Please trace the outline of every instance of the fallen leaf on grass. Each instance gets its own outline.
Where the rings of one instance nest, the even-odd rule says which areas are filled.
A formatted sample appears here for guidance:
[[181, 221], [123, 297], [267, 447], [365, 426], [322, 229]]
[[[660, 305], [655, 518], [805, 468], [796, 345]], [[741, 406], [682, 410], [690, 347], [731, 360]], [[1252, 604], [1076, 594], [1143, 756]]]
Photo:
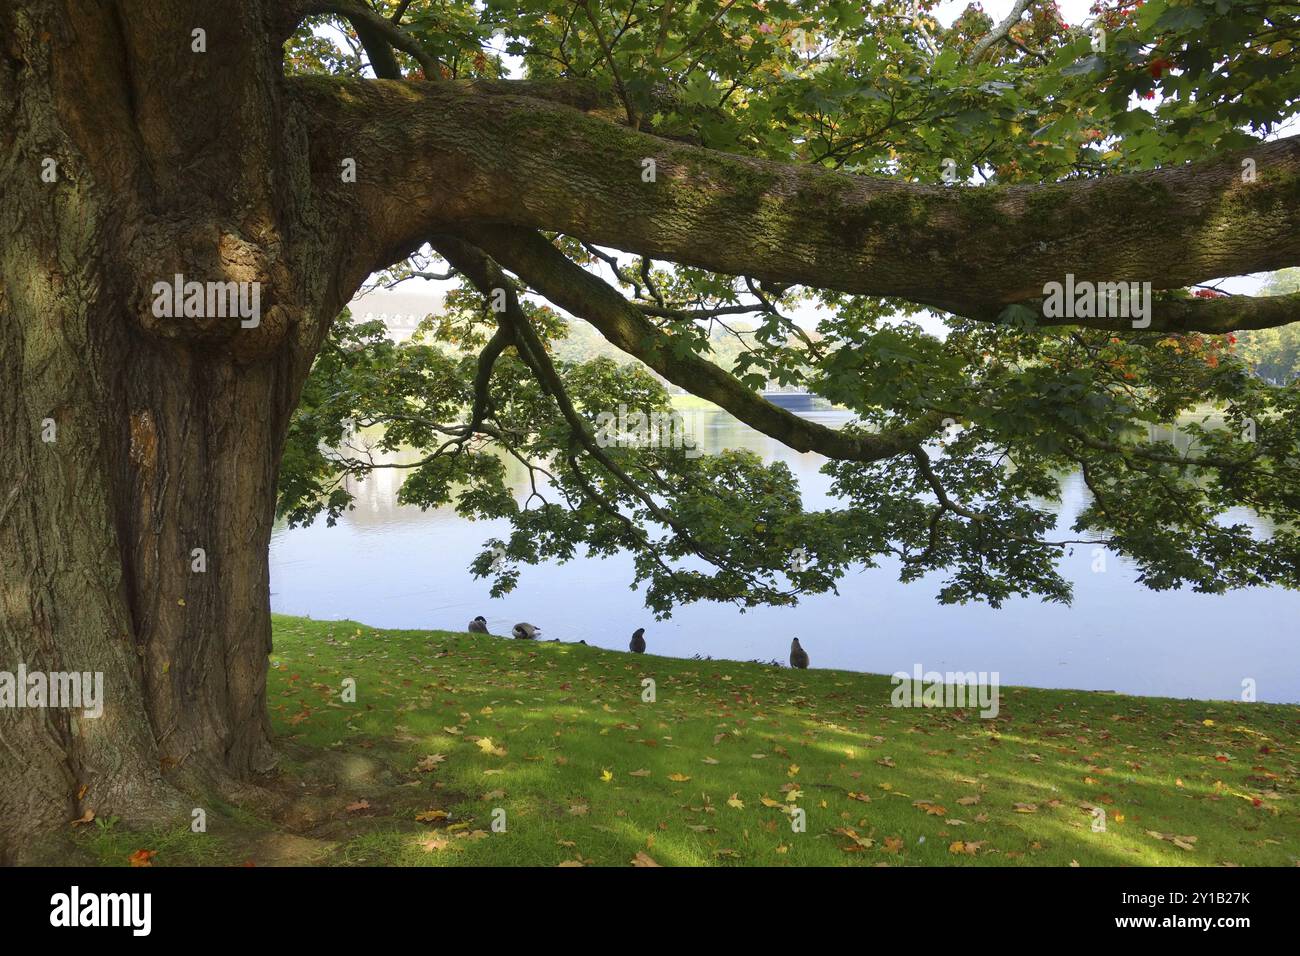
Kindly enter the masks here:
[[345, 810], [352, 813], [359, 812], [370, 809], [370, 805], [367, 800], [361, 800], [345, 806]]
[[846, 837], [853, 842], [849, 845], [840, 847], [842, 851], [847, 853], [860, 852], [873, 846], [874, 840], [859, 835], [854, 829], [845, 827], [835, 828], [833, 832]]
[[152, 858], [156, 855], [157, 851], [139, 849], [132, 853], [128, 858], [131, 867], [152, 867]]
[[679, 773], [674, 773], [667, 776], [670, 781], [682, 783], [689, 781], [692, 777]]
[[659, 867], [661, 866], [643, 851], [639, 851], [631, 861], [632, 867]]
[[440, 810], [428, 810], [415, 815], [416, 822], [431, 822], [448, 819], [450, 814], [446, 811]]
[[1194, 844], [1198, 841], [1198, 836], [1183, 836], [1163, 833], [1147, 829], [1146, 833], [1156, 839], [1169, 842], [1184, 850], [1191, 851], [1195, 849]]

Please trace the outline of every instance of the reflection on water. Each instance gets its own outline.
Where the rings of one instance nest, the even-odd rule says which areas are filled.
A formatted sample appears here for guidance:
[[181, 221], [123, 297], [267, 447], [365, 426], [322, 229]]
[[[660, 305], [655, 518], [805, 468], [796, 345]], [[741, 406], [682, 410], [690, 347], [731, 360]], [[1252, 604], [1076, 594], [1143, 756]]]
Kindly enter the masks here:
[[[840, 593], [809, 597], [795, 607], [752, 610], [743, 615], [730, 605], [700, 604], [679, 608], [669, 622], [655, 622], [630, 584], [632, 562], [625, 556], [523, 568], [519, 588], [499, 601], [488, 598], [488, 581], [474, 579], [466, 569], [486, 538], [506, 532], [505, 522], [468, 522], [449, 508], [425, 511], [395, 504], [403, 474], [384, 468], [353, 488], [357, 506], [330, 529], [321, 521], [308, 528], [276, 528], [271, 545], [272, 606], [276, 612], [325, 619], [350, 618], [378, 627], [462, 629], [477, 613], [486, 616], [494, 633], [507, 633], [514, 622], [528, 619], [550, 637], [624, 650], [634, 628], [645, 626], [650, 653], [737, 659], [786, 659], [791, 638], [798, 636], [815, 666], [885, 673], [922, 667], [944, 671], [998, 671], [1004, 684], [1101, 689], [1163, 696], [1239, 699], [1244, 679], [1254, 679], [1259, 700], [1300, 702], [1300, 675], [1294, 641], [1300, 594], [1263, 588], [1214, 597], [1185, 591], [1153, 592], [1135, 583], [1133, 567], [1109, 554], [1105, 573], [1093, 573], [1091, 548], [1077, 548], [1061, 567], [1076, 589], [1070, 608], [1014, 598], [996, 612], [983, 605], [940, 606], [934, 600], [942, 575], [902, 586], [893, 565], [850, 574], [840, 582]], [[795, 452], [718, 411], [686, 415], [703, 449], [743, 448], [786, 463], [798, 478], [807, 508], [832, 506], [820, 456]], [[1058, 511], [1066, 528], [1085, 500], [1080, 477], [1068, 477]], [[832, 425], [844, 421], [843, 412], [810, 412], [809, 417]], [[526, 479], [519, 466], [510, 477], [521, 490]]]

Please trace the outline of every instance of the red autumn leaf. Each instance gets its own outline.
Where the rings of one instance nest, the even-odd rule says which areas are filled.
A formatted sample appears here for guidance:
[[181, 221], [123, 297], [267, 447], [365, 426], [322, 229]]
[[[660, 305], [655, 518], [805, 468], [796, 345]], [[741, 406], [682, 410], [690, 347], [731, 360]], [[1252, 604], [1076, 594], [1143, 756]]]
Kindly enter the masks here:
[[1167, 59], [1162, 57], [1153, 60], [1148, 63], [1147, 70], [1153, 78], [1159, 79], [1172, 68], [1173, 62]]

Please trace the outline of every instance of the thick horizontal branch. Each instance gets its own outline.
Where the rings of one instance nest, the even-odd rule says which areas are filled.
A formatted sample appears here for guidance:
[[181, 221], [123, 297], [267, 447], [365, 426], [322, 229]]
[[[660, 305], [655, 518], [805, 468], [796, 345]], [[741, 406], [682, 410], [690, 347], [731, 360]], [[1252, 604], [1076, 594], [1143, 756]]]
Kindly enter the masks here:
[[[1278, 327], [1300, 321], [1300, 292], [1282, 295], [1254, 297], [1237, 295], [1208, 298], [1166, 299], [1153, 303], [1150, 326], [1135, 327], [1132, 318], [1044, 318], [1039, 299], [1024, 304], [1037, 314], [1033, 324], [1044, 326], [1084, 325], [1091, 328], [1115, 331], [1132, 331], [1138, 327], [1148, 331], [1221, 333]], [[990, 311], [974, 318], [997, 319]]]
[[[1180, 288], [1216, 278], [1300, 265], [1300, 136], [1202, 162], [1160, 170], [1034, 186], [940, 187], [846, 174], [725, 154], [640, 133], [552, 102], [454, 85], [292, 77], [285, 81], [311, 131], [318, 182], [352, 210], [356, 232], [375, 239], [373, 269], [392, 263], [433, 233], [487, 223], [560, 231], [582, 240], [731, 275], [902, 299], [977, 318], [996, 316], [1005, 305], [1042, 297], [1045, 284], [1065, 280], [1151, 282], [1154, 289]], [[340, 188], [336, 169], [343, 155], [357, 158], [358, 183]], [[1181, 322], [1194, 323], [1202, 305], [1190, 303]], [[1243, 182], [1243, 159], [1253, 159], [1255, 179]]]
[[482, 227], [468, 231], [467, 238], [553, 303], [594, 326], [610, 343], [640, 360], [668, 380], [716, 404], [755, 429], [801, 452], [813, 451], [841, 460], [870, 461], [892, 457], [908, 450], [939, 429], [942, 417], [930, 416], [916, 424], [873, 435], [851, 434], [809, 421], [763, 399], [719, 367], [688, 350], [674, 349], [672, 339], [649, 322], [640, 310], [600, 278], [576, 265], [537, 233], [500, 227]]

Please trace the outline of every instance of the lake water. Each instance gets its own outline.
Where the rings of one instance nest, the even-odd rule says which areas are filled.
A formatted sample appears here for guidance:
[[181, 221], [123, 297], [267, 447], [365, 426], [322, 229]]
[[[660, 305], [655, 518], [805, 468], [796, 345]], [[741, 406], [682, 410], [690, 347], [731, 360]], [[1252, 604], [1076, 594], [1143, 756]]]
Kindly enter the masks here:
[[[1296, 642], [1300, 593], [1262, 588], [1214, 597], [1185, 591], [1153, 592], [1135, 583], [1133, 567], [1108, 554], [1104, 573], [1094, 573], [1091, 547], [1081, 547], [1063, 561], [1062, 573], [1075, 584], [1075, 602], [1069, 607], [1014, 598], [995, 611], [984, 605], [942, 606], [935, 601], [942, 574], [907, 585], [898, 582], [896, 564], [850, 574], [839, 583], [840, 593], [808, 597], [795, 607], [756, 609], [741, 615], [733, 605], [697, 604], [679, 608], [669, 621], [656, 622], [630, 586], [632, 561], [624, 556], [523, 567], [519, 587], [501, 600], [488, 598], [489, 581], [473, 579], [467, 567], [487, 538], [505, 532], [505, 522], [468, 522], [448, 508], [426, 511], [396, 504], [401, 473], [385, 468], [352, 487], [357, 505], [333, 527], [276, 528], [270, 550], [273, 611], [322, 619], [353, 619], [375, 627], [461, 630], [474, 615], [484, 614], [493, 633], [506, 634], [517, 620], [542, 627], [544, 637], [625, 650], [632, 630], [645, 626], [650, 653], [684, 657], [700, 654], [719, 659], [787, 659], [791, 637], [798, 636], [814, 666], [881, 673], [914, 670], [999, 672], [1001, 683], [1209, 699], [1241, 699], [1243, 680], [1253, 680], [1260, 701], [1300, 702], [1300, 670]], [[807, 508], [829, 504], [821, 456], [798, 453], [718, 412], [687, 413], [703, 449], [746, 448], [787, 463], [800, 482]], [[1086, 498], [1076, 475], [1065, 484], [1059, 528], [1067, 528]], [[808, 417], [838, 425], [846, 415], [831, 411], [808, 413]], [[522, 490], [523, 470], [513, 476]]]

